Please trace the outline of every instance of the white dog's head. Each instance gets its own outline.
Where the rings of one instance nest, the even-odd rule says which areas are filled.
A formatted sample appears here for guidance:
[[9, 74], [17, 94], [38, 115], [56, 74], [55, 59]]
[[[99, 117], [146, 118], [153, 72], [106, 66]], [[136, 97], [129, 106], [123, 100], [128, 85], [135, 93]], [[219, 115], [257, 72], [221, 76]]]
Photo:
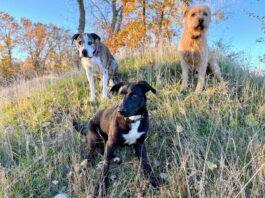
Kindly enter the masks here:
[[82, 34], [76, 33], [72, 38], [72, 42], [78, 50], [79, 51], [79, 55], [82, 59], [82, 57], [91, 58], [96, 55], [97, 52], [98, 54], [99, 47], [99, 43], [101, 39], [97, 34], [93, 33], [89, 34], [90, 33], [80, 33]]
[[185, 28], [187, 28], [190, 32], [197, 33], [197, 34], [200, 33], [201, 34], [207, 31], [208, 28], [211, 21], [211, 12], [209, 7], [200, 5], [194, 5], [196, 6], [188, 7], [186, 10], [184, 14], [185, 24]]

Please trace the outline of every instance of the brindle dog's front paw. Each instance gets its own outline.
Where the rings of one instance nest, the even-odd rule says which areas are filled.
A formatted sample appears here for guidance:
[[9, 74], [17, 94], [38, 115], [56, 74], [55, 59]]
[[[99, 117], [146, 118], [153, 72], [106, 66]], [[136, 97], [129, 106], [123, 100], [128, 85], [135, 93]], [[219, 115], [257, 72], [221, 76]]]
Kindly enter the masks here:
[[95, 189], [94, 187], [93, 198], [104, 198], [108, 197], [106, 187], [103, 183], [104, 182], [98, 182], [100, 183], [96, 184]]
[[161, 185], [160, 180], [155, 177], [156, 176], [151, 176], [150, 178], [150, 182], [153, 187], [156, 188], [160, 187]]

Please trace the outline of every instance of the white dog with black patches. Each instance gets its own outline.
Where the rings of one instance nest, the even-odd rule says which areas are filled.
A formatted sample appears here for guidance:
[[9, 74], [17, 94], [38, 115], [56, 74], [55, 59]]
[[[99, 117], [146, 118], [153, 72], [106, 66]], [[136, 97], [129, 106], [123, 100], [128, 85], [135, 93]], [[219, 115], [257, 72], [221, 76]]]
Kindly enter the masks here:
[[89, 34], [89, 33], [79, 33], [72, 36], [72, 41], [79, 52], [79, 55], [81, 59], [81, 63], [85, 70], [89, 82], [91, 94], [90, 92], [90, 101], [94, 101], [96, 97], [95, 90], [93, 74], [96, 74], [98, 78], [102, 78], [103, 99], [108, 99], [108, 83], [111, 87], [114, 85], [113, 78], [114, 74], [117, 69], [117, 63], [113, 56], [110, 52], [108, 48], [101, 42], [101, 38], [97, 34], [93, 33]]

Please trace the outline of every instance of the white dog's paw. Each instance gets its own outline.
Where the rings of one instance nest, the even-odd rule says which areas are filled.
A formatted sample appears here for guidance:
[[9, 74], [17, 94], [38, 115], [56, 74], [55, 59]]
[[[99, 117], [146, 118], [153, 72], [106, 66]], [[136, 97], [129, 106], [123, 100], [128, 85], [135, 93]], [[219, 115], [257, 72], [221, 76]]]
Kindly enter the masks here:
[[89, 101], [92, 102], [96, 101], [95, 100], [95, 97], [90, 97]]
[[195, 91], [195, 93], [199, 94], [202, 93], [202, 89], [200, 88], [196, 88]]
[[104, 161], [101, 161], [97, 164], [96, 169], [98, 170], [102, 170], [104, 165]]
[[121, 161], [120, 157], [116, 157], [112, 159], [113, 162], [119, 164]]

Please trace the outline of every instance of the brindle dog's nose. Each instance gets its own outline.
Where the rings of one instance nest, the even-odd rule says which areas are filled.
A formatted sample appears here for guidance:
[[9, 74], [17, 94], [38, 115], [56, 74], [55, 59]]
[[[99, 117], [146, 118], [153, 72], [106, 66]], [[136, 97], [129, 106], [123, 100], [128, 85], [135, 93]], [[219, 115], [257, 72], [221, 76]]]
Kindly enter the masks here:
[[88, 53], [87, 54], [87, 50], [83, 49], [85, 50], [82, 50], [82, 55], [85, 57], [87, 57]]

